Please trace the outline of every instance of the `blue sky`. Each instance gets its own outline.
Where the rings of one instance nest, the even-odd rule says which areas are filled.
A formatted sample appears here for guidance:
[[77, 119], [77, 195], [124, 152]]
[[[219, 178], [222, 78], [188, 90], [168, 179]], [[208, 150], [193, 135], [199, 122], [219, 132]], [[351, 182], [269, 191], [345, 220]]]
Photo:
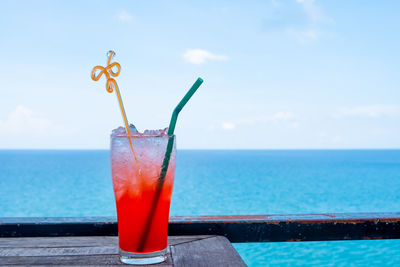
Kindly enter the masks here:
[[99, 149], [108, 148], [110, 130], [123, 124], [115, 95], [106, 92], [104, 78], [95, 83], [89, 77], [94, 65], [106, 65], [106, 52], [112, 48], [116, 53], [115, 61], [121, 63], [121, 74], [117, 79], [129, 119], [141, 130], [167, 127], [173, 109], [198, 76], [206, 81], [181, 113], [176, 129], [178, 148], [222, 149], [375, 148], [400, 148], [400, 81], [399, 22], [400, 1], [361, 1], [275, 0], [271, 1], [135, 1], [68, 1], [2, 1], [0, 23], [2, 31], [0, 46], [2, 52], [0, 68], [0, 148], [40, 148]]

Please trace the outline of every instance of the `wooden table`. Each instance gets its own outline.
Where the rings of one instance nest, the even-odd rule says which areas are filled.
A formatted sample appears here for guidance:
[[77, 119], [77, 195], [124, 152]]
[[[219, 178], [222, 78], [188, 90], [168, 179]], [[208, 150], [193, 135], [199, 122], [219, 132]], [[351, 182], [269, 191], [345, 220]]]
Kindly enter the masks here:
[[[119, 261], [118, 250], [118, 238], [109, 236], [79, 236], [77, 237], [34, 237], [12, 238], [0, 238], [0, 266], [18, 265], [27, 266], [37, 265], [48, 266], [60, 265], [69, 266], [85, 266], [90, 265], [97, 266], [124, 265]], [[247, 266], [228, 240], [224, 236], [206, 235], [199, 236], [170, 236], [168, 239], [168, 257], [166, 262], [153, 266]]]

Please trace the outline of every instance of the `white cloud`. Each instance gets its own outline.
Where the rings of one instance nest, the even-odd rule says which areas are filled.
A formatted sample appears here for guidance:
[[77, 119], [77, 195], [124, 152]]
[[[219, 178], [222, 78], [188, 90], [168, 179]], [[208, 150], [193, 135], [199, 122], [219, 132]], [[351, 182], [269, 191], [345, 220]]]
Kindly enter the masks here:
[[279, 7], [283, 4], [279, 1], [281, 0], [270, 0], [270, 3], [273, 4], [271, 5], [275, 7]]
[[224, 130], [233, 130], [236, 126], [234, 123], [228, 122], [223, 122], [221, 125]]
[[230, 59], [227, 56], [223, 55], [214, 54], [206, 50], [200, 49], [188, 49], [183, 55], [183, 59], [188, 62], [194, 64], [202, 64], [209, 60], [217, 60], [221, 61]]
[[57, 134], [69, 133], [71, 131], [60, 125], [56, 125], [49, 120], [45, 118], [37, 117], [32, 110], [22, 105], [18, 105], [9, 115], [6, 120], [0, 120], [0, 134], [4, 135], [31, 136], [47, 136]]
[[321, 7], [317, 5], [315, 0], [296, 0], [296, 2], [300, 4], [308, 18], [314, 23], [323, 22], [327, 23], [331, 23], [333, 20], [329, 17], [323, 12]]
[[343, 108], [339, 108], [339, 109], [334, 115], [333, 113], [333, 117], [337, 118], [346, 117], [354, 117], [375, 118], [393, 116], [400, 116], [400, 106], [398, 105], [370, 105], [366, 106], [360, 106]]
[[296, 119], [296, 116], [291, 112], [278, 112], [270, 115], [258, 116], [256, 116], [238, 119], [230, 121], [226, 121], [221, 123], [221, 128], [225, 130], [232, 130], [239, 126], [240, 125], [252, 125], [256, 124], [272, 122], [276, 123], [280, 123], [284, 122], [285, 123], [290, 127], [295, 128], [299, 127], [299, 123]]
[[326, 37], [328, 36], [332, 37], [331, 33], [321, 30], [321, 24], [328, 23], [333, 23], [333, 19], [325, 14], [320, 6], [316, 4], [316, 0], [295, 0], [301, 7], [308, 21], [309, 22], [302, 26], [292, 26], [285, 29], [285, 33], [290, 36], [296, 39], [303, 44], [307, 44], [312, 43], [318, 40], [322, 37]]
[[123, 11], [119, 13], [117, 17], [118, 19], [118, 20], [126, 22], [132, 21], [133, 17], [131, 14], [126, 11]]

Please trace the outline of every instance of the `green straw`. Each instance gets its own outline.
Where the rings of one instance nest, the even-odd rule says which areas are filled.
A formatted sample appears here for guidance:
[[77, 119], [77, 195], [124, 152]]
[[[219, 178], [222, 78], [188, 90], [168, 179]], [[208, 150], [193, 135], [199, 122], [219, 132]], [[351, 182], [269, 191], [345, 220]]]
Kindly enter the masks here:
[[175, 108], [172, 114], [171, 120], [169, 125], [168, 134], [169, 137], [167, 147], [162, 166], [162, 169], [159, 178], [158, 178], [156, 191], [151, 206], [150, 212], [146, 222], [145, 227], [138, 246], [138, 252], [143, 251], [151, 226], [154, 217], [157, 204], [160, 197], [166, 174], [168, 170], [169, 163], [171, 154], [173, 147], [175, 137], [174, 132], [178, 116], [180, 112], [186, 104], [203, 82], [203, 78], [198, 78], [196, 82], [192, 86], [183, 98]]

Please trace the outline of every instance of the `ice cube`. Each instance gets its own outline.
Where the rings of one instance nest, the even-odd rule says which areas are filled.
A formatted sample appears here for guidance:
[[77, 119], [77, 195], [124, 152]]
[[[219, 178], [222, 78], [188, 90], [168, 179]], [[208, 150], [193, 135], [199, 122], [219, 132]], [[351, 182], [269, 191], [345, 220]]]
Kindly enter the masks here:
[[167, 132], [168, 128], [164, 128], [166, 129], [150, 130], [145, 130], [143, 134], [143, 135], [148, 136], [163, 136], [167, 135]]
[[110, 135], [115, 136], [122, 135], [126, 135], [126, 129], [123, 127], [121, 126], [117, 128], [113, 130], [112, 129], [112, 134]]
[[[132, 136], [167, 136], [168, 128], [169, 127], [163, 128], [165, 129], [151, 130], [146, 130], [142, 133], [138, 131], [136, 127], [132, 124], [129, 125], [130, 132]], [[125, 127], [120, 126], [112, 131], [112, 136], [122, 136], [126, 135], [126, 131]]]

